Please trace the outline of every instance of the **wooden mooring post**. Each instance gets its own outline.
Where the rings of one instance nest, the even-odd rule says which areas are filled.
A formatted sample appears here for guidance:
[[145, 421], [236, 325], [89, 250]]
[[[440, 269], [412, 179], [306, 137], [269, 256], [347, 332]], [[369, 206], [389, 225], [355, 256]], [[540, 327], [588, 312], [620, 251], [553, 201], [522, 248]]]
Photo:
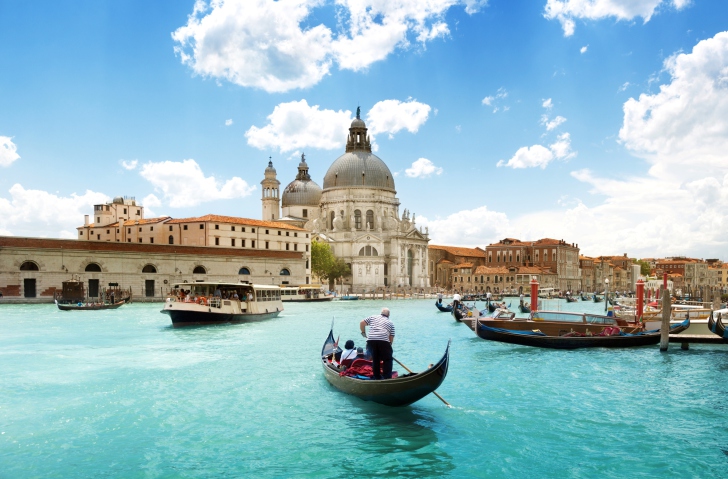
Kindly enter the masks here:
[[671, 307], [670, 294], [668, 290], [664, 289], [662, 293], [662, 323], [660, 331], [661, 332], [660, 339], [660, 351], [667, 351], [669, 343], [670, 320], [671, 314]]

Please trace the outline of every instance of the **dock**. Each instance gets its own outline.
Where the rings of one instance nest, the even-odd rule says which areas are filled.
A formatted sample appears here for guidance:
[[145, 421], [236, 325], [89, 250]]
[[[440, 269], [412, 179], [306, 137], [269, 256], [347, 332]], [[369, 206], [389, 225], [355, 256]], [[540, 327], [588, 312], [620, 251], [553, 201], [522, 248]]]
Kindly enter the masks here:
[[680, 343], [683, 350], [688, 350], [691, 343], [702, 344], [728, 344], [724, 339], [717, 335], [710, 336], [704, 335], [676, 334], [671, 334], [669, 337], [669, 343]]

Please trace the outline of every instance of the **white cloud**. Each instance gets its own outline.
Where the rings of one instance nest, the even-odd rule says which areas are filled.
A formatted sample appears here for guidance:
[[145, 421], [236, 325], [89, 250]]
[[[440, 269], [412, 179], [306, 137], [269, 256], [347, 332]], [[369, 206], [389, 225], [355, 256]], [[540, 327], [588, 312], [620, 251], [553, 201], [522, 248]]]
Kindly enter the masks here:
[[181, 162], [166, 161], [154, 163], [150, 161], [142, 166], [140, 175], [152, 184], [156, 190], [162, 193], [169, 206], [173, 208], [195, 206], [203, 202], [224, 199], [242, 198], [249, 195], [257, 188], [249, 185], [239, 177], [234, 177], [228, 180], [223, 184], [212, 176], [206, 177], [197, 163], [192, 159], [188, 159]]
[[630, 82], [626, 82], [619, 88], [619, 92], [626, 91], [626, 89], [630, 86]]
[[[339, 111], [322, 109], [317, 105], [309, 106], [306, 100], [278, 104], [268, 118], [268, 125], [261, 127], [252, 126], [245, 134], [249, 145], [259, 149], [278, 148], [280, 153], [308, 148], [327, 149], [339, 149], [344, 146], [352, 118], [351, 110]], [[375, 135], [385, 133], [391, 137], [403, 129], [415, 134], [429, 117], [431, 106], [410, 99], [404, 102], [396, 100], [386, 100], [377, 102], [367, 114], [367, 127], [373, 143], [373, 149], [376, 150]]]
[[395, 134], [403, 129], [405, 129], [411, 133], [417, 133], [419, 127], [427, 121], [431, 108], [429, 105], [410, 99], [405, 102], [395, 100], [385, 100], [377, 102], [367, 114], [367, 123], [368, 131], [372, 137], [381, 133], [388, 133], [391, 138]]
[[619, 140], [634, 154], [645, 159], [652, 165], [650, 173], [656, 177], [680, 181], [688, 181], [709, 176], [720, 178], [728, 171], [728, 162], [726, 154], [728, 150], [728, 32], [722, 32], [709, 39], [699, 42], [690, 53], [681, 53], [668, 58], [663, 65], [671, 77], [670, 84], [661, 85], [657, 94], [641, 94], [638, 99], [631, 98], [623, 105], [624, 121], [619, 133]]
[[133, 170], [137, 167], [138, 163], [138, 159], [133, 159], [135, 160], [128, 161], [124, 160], [120, 160], [120, 165], [127, 170]]
[[231, 126], [233, 124], [233, 120], [232, 119], [228, 119], [226, 120], [225, 121], [225, 126]]
[[549, 120], [548, 115], [542, 115], [541, 122], [542, 125], [545, 126], [547, 131], [552, 131], [560, 125], [566, 122], [566, 118], [560, 116], [556, 116], [553, 120]]
[[549, 99], [544, 100], [542, 104], [542, 107], [547, 109], [551, 109], [553, 107], [553, 103], [551, 98], [547, 98]]
[[675, 9], [679, 10], [689, 5], [690, 0], [547, 0], [544, 13], [544, 17], [550, 20], [556, 19], [561, 23], [565, 36], [571, 36], [574, 32], [576, 19], [599, 20], [611, 17], [621, 20], [631, 20], [640, 16], [646, 24], [658, 8], [663, 5], [672, 5]]
[[580, 48], [580, 53], [582, 54], [586, 53], [588, 49], [588, 45], [584, 46]]
[[10, 199], [0, 198], [0, 231], [6, 234], [21, 236], [77, 238], [77, 233], [75, 228], [83, 225], [83, 219], [85, 214], [93, 214], [93, 205], [105, 203], [111, 199], [104, 194], [87, 190], [82, 196], [74, 193], [67, 197], [63, 197], [40, 190], [28, 190], [19, 184], [15, 184], [9, 189]]
[[470, 210], [463, 210], [452, 214], [445, 218], [429, 219], [423, 216], [417, 216], [417, 223], [428, 228], [432, 244], [455, 245], [474, 247], [483, 247], [508, 235], [511, 228], [506, 214], [489, 210], [486, 205]]
[[[356, 71], [368, 68], [372, 63], [384, 59], [398, 48], [407, 49], [413, 42], [422, 46], [428, 42], [449, 35], [449, 29], [444, 16], [452, 5], [461, 4], [470, 15], [487, 3], [482, 0], [432, 0], [425, 3], [414, 0], [388, 1], [337, 0], [333, 6], [320, 0], [291, 0], [283, 1], [245, 0], [209, 1], [197, 0], [186, 24], [172, 33], [176, 55], [197, 74], [208, 77], [222, 78], [241, 86], [259, 88], [269, 92], [280, 92], [313, 86], [330, 73], [332, 66]], [[315, 22], [330, 16], [336, 24], [334, 32], [329, 26]], [[327, 8], [334, 11], [316, 12]]]
[[557, 141], [547, 147], [540, 145], [534, 145], [530, 147], [521, 147], [509, 161], [500, 160], [497, 164], [498, 167], [509, 167], [515, 169], [519, 169], [539, 167], [545, 169], [548, 164], [557, 159], [566, 160], [577, 155], [571, 149], [569, 133], [565, 133], [557, 137]]
[[155, 195], [153, 194], [149, 194], [142, 200], [141, 204], [146, 208], [152, 208], [161, 206], [162, 204], [161, 200]]
[[0, 136], [0, 167], [6, 167], [10, 166], [14, 162], [21, 157], [17, 154], [17, 146], [13, 142], [11, 137], [4, 136]]
[[409, 177], [414, 178], [425, 178], [431, 176], [434, 172], [434, 174], [438, 175], [442, 174], [443, 170], [441, 167], [437, 167], [429, 160], [425, 158], [420, 158], [413, 162], [411, 167], [405, 170], [405, 174]]
[[343, 148], [353, 114], [349, 111], [320, 110], [318, 105], [309, 106], [306, 100], [278, 104], [267, 118], [269, 122], [266, 126], [259, 128], [253, 125], [245, 134], [248, 144], [258, 149], [277, 148], [281, 153], [299, 149], [314, 148], [330, 150]]
[[[487, 106], [494, 106], [499, 100], [504, 99], [508, 97], [508, 93], [506, 89], [502, 87], [497, 90], [496, 94], [484, 97], [481, 103]], [[496, 113], [500, 108], [499, 106], [495, 106], [492, 113]], [[508, 107], [504, 107], [503, 110], [506, 111], [510, 108]]]

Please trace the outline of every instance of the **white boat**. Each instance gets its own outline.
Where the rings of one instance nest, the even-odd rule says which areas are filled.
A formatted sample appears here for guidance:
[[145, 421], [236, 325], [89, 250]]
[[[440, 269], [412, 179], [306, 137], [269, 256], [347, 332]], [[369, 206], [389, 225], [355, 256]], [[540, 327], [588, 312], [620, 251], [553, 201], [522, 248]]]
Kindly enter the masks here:
[[[708, 318], [713, 310], [707, 308], [674, 304], [671, 309], [670, 324], [672, 325], [680, 323], [689, 317], [690, 325], [684, 334], [691, 335], [711, 336], [714, 334], [708, 330]], [[643, 317], [646, 330], [659, 329], [662, 323], [662, 310], [657, 310], [650, 312], [645, 312]]]
[[313, 302], [330, 301], [334, 299], [334, 295], [327, 295], [321, 285], [310, 285], [290, 286], [281, 286], [281, 301], [300, 302]]
[[172, 284], [172, 293], [168, 296], [161, 312], [170, 316], [173, 327], [246, 322], [266, 319], [277, 317], [284, 308], [281, 301], [281, 292], [279, 286], [247, 284], [206, 282]]

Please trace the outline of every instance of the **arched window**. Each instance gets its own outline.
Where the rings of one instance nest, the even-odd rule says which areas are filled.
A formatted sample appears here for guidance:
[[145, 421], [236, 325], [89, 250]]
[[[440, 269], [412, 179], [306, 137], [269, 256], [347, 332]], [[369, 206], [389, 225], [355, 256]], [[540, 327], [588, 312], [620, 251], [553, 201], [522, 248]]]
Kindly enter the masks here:
[[174, 237], [171, 235], [169, 235], [168, 239], [168, 243], [171, 245], [175, 244], [174, 243]]
[[31, 261], [26, 261], [20, 265], [20, 271], [39, 271], [39, 268], [37, 264]]
[[357, 210], [354, 211], [355, 221], [355, 228], [359, 230], [362, 229], [362, 218], [361, 211], [357, 209]]
[[196, 266], [193, 271], [193, 274], [206, 274], [206, 270], [204, 266]]
[[362, 247], [359, 252], [359, 256], [378, 256], [378, 251], [374, 247], [367, 245], [369, 246]]
[[330, 214], [330, 229], [333, 229], [334, 227], [335, 212], [333, 211], [331, 211]]
[[280, 272], [279, 274], [282, 275], [288, 276], [290, 275], [290, 271], [286, 268], [283, 268]]
[[246, 267], [241, 267], [238, 273], [240, 275], [249, 275], [251, 274], [249, 269]]
[[102, 271], [100, 265], [96, 263], [90, 263], [85, 267], [85, 271], [88, 272], [100, 272]]
[[148, 264], [144, 266], [142, 270], [142, 273], [157, 273], [157, 270], [155, 266], [151, 264]]
[[366, 225], [367, 229], [374, 229], [374, 218], [373, 211], [369, 209], [366, 213]]

